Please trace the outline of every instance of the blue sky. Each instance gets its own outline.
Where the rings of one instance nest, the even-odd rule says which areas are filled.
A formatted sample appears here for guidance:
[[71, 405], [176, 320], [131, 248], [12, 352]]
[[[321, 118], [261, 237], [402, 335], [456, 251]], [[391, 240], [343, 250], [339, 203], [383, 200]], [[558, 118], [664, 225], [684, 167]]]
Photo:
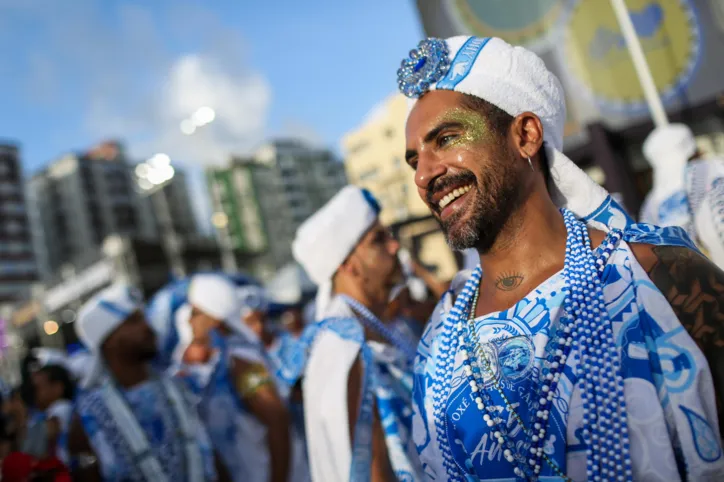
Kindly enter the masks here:
[[[0, 139], [20, 143], [26, 172], [31, 173], [66, 151], [86, 148], [105, 138], [123, 139], [132, 157], [140, 159], [159, 151], [169, 152], [175, 161], [189, 165], [222, 164], [230, 152], [246, 152], [273, 135], [297, 135], [336, 149], [343, 134], [357, 126], [368, 111], [395, 90], [395, 72], [399, 62], [423, 35], [413, 0], [374, 0], [343, 2], [328, 0], [263, 2], [247, 0], [189, 1], [181, 0], [131, 1], [109, 0], [0, 0], [0, 107]], [[218, 111], [216, 121], [193, 136], [182, 136], [178, 122], [200, 105], [209, 105]]]

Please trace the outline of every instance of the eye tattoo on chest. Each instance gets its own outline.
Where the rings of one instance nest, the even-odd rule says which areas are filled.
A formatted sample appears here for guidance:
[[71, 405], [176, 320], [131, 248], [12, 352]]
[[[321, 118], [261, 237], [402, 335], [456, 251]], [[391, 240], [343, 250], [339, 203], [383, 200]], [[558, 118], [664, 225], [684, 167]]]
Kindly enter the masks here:
[[511, 291], [519, 287], [524, 279], [524, 276], [520, 273], [502, 273], [495, 281], [495, 285], [498, 290], [505, 291]]

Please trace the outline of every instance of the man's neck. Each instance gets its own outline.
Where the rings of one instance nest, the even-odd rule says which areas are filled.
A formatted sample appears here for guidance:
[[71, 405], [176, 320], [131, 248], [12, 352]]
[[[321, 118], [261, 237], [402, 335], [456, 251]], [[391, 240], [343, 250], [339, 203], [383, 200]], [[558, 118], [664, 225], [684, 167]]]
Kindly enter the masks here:
[[535, 191], [511, 217], [499, 235], [492, 249], [480, 256], [481, 264], [484, 275], [483, 283], [490, 293], [501, 292], [501, 294], [515, 292], [517, 287], [530, 286], [530, 282], [534, 281], [546, 274], [550, 275], [552, 269], [560, 269], [564, 261], [566, 238], [566, 230], [562, 215], [548, 196]]
[[123, 388], [131, 388], [144, 382], [150, 379], [150, 368], [148, 362], [142, 361], [114, 360], [107, 360], [107, 366], [116, 383]]
[[365, 307], [380, 320], [384, 314], [387, 307], [387, 303], [386, 300], [377, 302], [370, 300], [370, 297], [358, 292], [358, 290], [349, 290], [341, 288], [336, 291], [335, 295], [344, 295], [356, 301]]
[[[374, 303], [369, 301], [368, 298], [363, 295], [356, 293], [350, 293], [343, 290], [338, 290], [335, 295], [344, 295], [358, 302], [369, 310], [377, 319], [381, 319], [386, 309], [387, 305], [386, 303]], [[383, 342], [385, 341], [381, 334], [367, 327], [367, 325], [363, 325], [365, 333], [365, 339], [369, 341], [376, 341]], [[355, 311], [353, 307], [349, 308], [359, 317], [363, 315]]]

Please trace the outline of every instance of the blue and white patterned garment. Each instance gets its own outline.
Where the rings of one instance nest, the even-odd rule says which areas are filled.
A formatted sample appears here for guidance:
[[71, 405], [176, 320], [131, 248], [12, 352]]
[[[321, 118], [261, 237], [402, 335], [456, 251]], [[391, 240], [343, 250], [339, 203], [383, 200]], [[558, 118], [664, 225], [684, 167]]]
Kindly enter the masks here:
[[682, 189], [674, 192], [660, 202], [656, 202], [652, 197], [647, 197], [642, 206], [640, 220], [643, 223], [652, 224], [660, 226], [678, 226], [688, 228], [691, 221], [691, 214], [689, 208], [687, 194], [686, 190]]
[[278, 377], [281, 370], [285, 359], [289, 358], [296, 347], [298, 340], [288, 332], [283, 330], [278, 332], [273, 342], [267, 351], [268, 359], [273, 370], [276, 381], [283, 398], [287, 399], [289, 392], [289, 388], [287, 384]]
[[[266, 482], [269, 476], [270, 460], [267, 441], [267, 429], [248, 409], [240, 399], [233, 384], [230, 369], [232, 358], [237, 358], [250, 363], [265, 365], [271, 374], [275, 373], [270, 358], [259, 341], [237, 334], [224, 338], [213, 332], [212, 337], [215, 354], [207, 364], [184, 365], [174, 369], [175, 375], [185, 382], [194, 394], [197, 409], [212, 441], [233, 479], [240, 482]], [[291, 440], [290, 482], [305, 482], [310, 480], [303, 434], [303, 421], [291, 428]], [[284, 401], [288, 396], [288, 389], [281, 394]]]
[[[621, 241], [607, 261], [602, 276], [605, 303], [612, 323], [617, 344], [621, 351], [633, 475], [634, 480], [659, 481], [695, 480], [724, 480], [724, 468], [711, 375], [705, 358], [679, 321], [665, 298], [650, 280], [625, 241]], [[460, 480], [515, 481], [514, 466], [503, 457], [503, 451], [482, 418], [464, 374], [461, 355], [457, 352], [452, 380], [435, 380], [441, 329], [461, 287], [457, 282], [440, 302], [421, 341], [415, 365], [413, 436], [428, 480], [443, 481], [449, 478], [443, 463], [441, 445], [450, 447]], [[512, 307], [474, 320], [475, 334], [509, 400], [524, 422], [531, 420], [532, 393], [549, 346], [549, 333], [554, 333], [562, 314], [564, 278], [560, 271], [544, 282]], [[577, 354], [575, 348], [567, 362], [555, 394], [544, 451], [568, 477], [577, 482], [586, 481], [586, 447], [582, 440], [583, 415], [582, 400], [576, 374]], [[629, 225], [624, 234], [626, 241], [690, 246], [690, 242], [675, 229], [664, 230], [644, 225]], [[433, 413], [433, 388], [436, 383], [451, 384], [450, 395], [444, 403], [446, 440], [438, 440]], [[484, 387], [493, 398], [511, 436], [522, 445], [524, 436], [497, 392]], [[546, 463], [539, 480], [562, 481]], [[608, 222], [599, 216], [596, 220], [604, 225]]]
[[268, 480], [270, 457], [267, 449], [266, 429], [248, 410], [237, 394], [230, 372], [231, 357], [236, 356], [248, 362], [266, 364], [259, 346], [235, 335], [226, 340], [213, 332], [213, 345], [216, 353], [207, 364], [185, 365], [177, 369], [175, 375], [191, 389], [199, 415], [213, 443], [234, 481], [264, 482]]
[[697, 246], [721, 268], [724, 268], [724, 162], [719, 159], [700, 159], [688, 162], [680, 181], [671, 181], [671, 185], [680, 187], [674, 188], [667, 185], [659, 190], [654, 189], [647, 197], [641, 211], [641, 222], [665, 227], [678, 226], [686, 230], [690, 237], [696, 242]]
[[[167, 399], [163, 395], [163, 384], [156, 378], [127, 390], [120, 391], [146, 436], [152, 451], [170, 481], [180, 482], [188, 480], [185, 473], [186, 463], [183, 437], [179, 430], [179, 424], [174, 411], [169, 409]], [[138, 469], [126, 442], [115, 425], [114, 419], [105, 403], [101, 387], [89, 391], [80, 393], [77, 399], [75, 408], [91, 445], [99, 460], [103, 481], [144, 481], [144, 477]], [[213, 450], [205, 430], [194, 416], [191, 423], [197, 434], [198, 444], [203, 460], [205, 476], [208, 481], [216, 480]], [[193, 406], [189, 394], [182, 390], [189, 406]], [[188, 413], [193, 414], [193, 410], [189, 408]]]
[[[407, 482], [421, 480], [422, 473], [411, 435], [412, 411], [411, 406], [412, 380], [412, 367], [400, 350], [385, 344], [365, 341], [363, 327], [343, 300], [338, 297], [333, 299], [327, 312], [330, 317], [306, 327], [295, 350], [288, 353], [280, 378], [292, 385], [304, 374], [303, 384], [305, 407], [305, 418], [312, 472], [315, 480], [330, 481], [335, 480], [368, 481], [371, 462], [372, 411], [376, 401], [378, 413], [384, 432], [390, 462], [398, 480]], [[349, 430], [347, 421], [346, 390], [337, 384], [346, 383], [350, 368], [358, 357], [362, 360], [363, 370], [362, 406], [355, 431], [355, 441], [346, 453], [342, 447], [349, 446]], [[342, 465], [351, 460], [349, 467]]]

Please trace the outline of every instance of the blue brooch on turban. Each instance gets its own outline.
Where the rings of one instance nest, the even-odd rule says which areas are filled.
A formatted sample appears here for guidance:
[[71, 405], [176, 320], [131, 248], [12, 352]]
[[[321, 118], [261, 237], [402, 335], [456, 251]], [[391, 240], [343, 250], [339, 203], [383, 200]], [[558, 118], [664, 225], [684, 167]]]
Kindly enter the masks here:
[[400, 91], [406, 96], [412, 98], [418, 98], [428, 91], [431, 85], [440, 80], [445, 76], [450, 66], [447, 44], [442, 40], [435, 38], [428, 38], [420, 42], [416, 49], [411, 51], [408, 58], [404, 59], [397, 72], [398, 86]]

